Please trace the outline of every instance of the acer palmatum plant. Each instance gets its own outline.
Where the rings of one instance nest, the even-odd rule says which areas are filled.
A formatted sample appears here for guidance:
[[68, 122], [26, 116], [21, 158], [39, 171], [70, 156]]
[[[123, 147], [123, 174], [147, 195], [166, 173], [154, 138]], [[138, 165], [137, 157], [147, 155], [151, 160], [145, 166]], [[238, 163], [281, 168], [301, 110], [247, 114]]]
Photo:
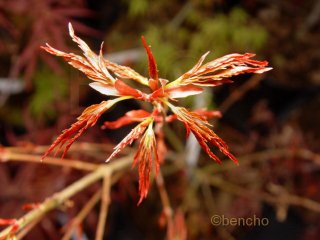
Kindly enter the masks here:
[[[215, 161], [221, 163], [220, 159], [211, 151], [210, 146], [216, 147], [237, 165], [238, 161], [230, 151], [226, 143], [211, 130], [207, 118], [219, 116], [219, 112], [203, 110], [191, 111], [183, 107], [176, 105], [178, 99], [202, 93], [204, 87], [212, 87], [231, 82], [230, 77], [245, 73], [262, 73], [270, 70], [267, 61], [259, 61], [250, 59], [256, 54], [247, 53], [243, 54], [230, 54], [206, 63], [204, 61], [209, 52], [203, 55], [195, 66], [175, 80], [169, 81], [159, 77], [156, 62], [149, 46], [143, 36], [142, 41], [148, 57], [149, 78], [144, 77], [130, 68], [111, 62], [103, 57], [102, 46], [98, 55], [93, 52], [84, 41], [75, 35], [72, 25], [69, 23], [69, 32], [73, 41], [77, 43], [83, 52], [84, 56], [59, 51], [48, 44], [42, 48], [51, 54], [62, 57], [71, 65], [86, 74], [93, 82], [89, 84], [92, 88], [105, 95], [116, 98], [90, 106], [78, 117], [76, 122], [67, 129], [56, 139], [45, 153], [43, 159], [56, 148], [63, 149], [63, 158], [74, 141], [82, 135], [85, 130], [95, 125], [100, 116], [118, 102], [133, 99], [150, 103], [154, 107], [150, 113], [142, 109], [130, 111], [116, 121], [103, 123], [105, 128], [118, 128], [134, 122], [139, 123], [114, 149], [113, 153], [107, 158], [107, 162], [115, 157], [120, 151], [135, 140], [141, 137], [138, 148], [133, 160], [133, 166], [138, 165], [139, 179], [139, 193], [140, 197], [139, 204], [147, 197], [150, 184], [150, 175], [153, 170], [157, 176], [166, 151], [164, 145], [162, 128], [164, 123], [176, 120], [183, 122], [186, 128], [187, 135], [192, 132], [207, 155]], [[130, 86], [123, 81], [125, 79], [135, 81], [149, 88], [151, 93], [146, 93]]]

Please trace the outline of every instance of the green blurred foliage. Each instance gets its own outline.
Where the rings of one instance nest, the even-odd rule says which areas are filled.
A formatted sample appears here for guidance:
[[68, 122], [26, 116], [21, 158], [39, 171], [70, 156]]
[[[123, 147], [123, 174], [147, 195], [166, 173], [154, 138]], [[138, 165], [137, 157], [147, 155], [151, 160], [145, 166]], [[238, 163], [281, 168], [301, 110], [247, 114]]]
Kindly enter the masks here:
[[[124, 0], [128, 7], [128, 11], [131, 21], [136, 27], [130, 26], [133, 29], [143, 28], [143, 33], [151, 46], [156, 59], [161, 76], [168, 79], [173, 80], [193, 66], [201, 56], [208, 51], [212, 51], [208, 58], [210, 60], [229, 53], [237, 52], [241, 53], [248, 52], [259, 52], [265, 45], [268, 39], [268, 34], [263, 26], [241, 8], [237, 7], [226, 13], [211, 10], [212, 1], [187, 1], [184, 6], [177, 1], [165, 2], [159, 1], [137, 0], [130, 1]], [[142, 62], [137, 65], [138, 69], [141, 73], [146, 74], [147, 57]], [[112, 41], [114, 33], [108, 34], [108, 39]]]
[[37, 120], [51, 119], [55, 118], [57, 114], [56, 103], [61, 100], [66, 98], [68, 87], [68, 81], [56, 75], [49, 69], [45, 67], [41, 67], [43, 68], [39, 68], [34, 77], [34, 91], [29, 103], [29, 110], [33, 117]]
[[213, 49], [214, 57], [218, 57], [227, 53], [234, 52], [248, 52], [246, 51], [256, 52], [260, 50], [265, 44], [267, 40], [267, 33], [265, 29], [257, 23], [250, 21], [249, 15], [243, 10], [239, 8], [235, 8], [227, 15], [219, 14], [212, 18], [204, 19], [199, 27], [199, 31], [193, 35], [190, 41], [190, 51], [195, 54], [201, 54], [209, 49]]
[[0, 117], [1, 121], [9, 123], [12, 125], [19, 126], [23, 126], [24, 124], [23, 118], [23, 114], [21, 110], [21, 105], [17, 106], [8, 106], [10, 107], [5, 106], [0, 109]]
[[[244, 9], [237, 7], [225, 12], [220, 11], [216, 8], [215, 1], [207, 0], [206, 1], [194, 0], [182, 2], [178, 1], [125, 0], [121, 1], [127, 6], [127, 16], [124, 15], [122, 19], [115, 24], [113, 30], [108, 33], [106, 41], [112, 51], [129, 49], [137, 46], [141, 47], [139, 40], [140, 35], [144, 35], [156, 59], [160, 77], [167, 79], [170, 81], [174, 80], [194, 66], [201, 56], [208, 51], [212, 53], [207, 57], [207, 61], [209, 61], [229, 53], [240, 52], [238, 53], [253, 52], [262, 55], [259, 51], [262, 51], [268, 40], [268, 33], [264, 27], [260, 24], [256, 17], [249, 15]], [[216, 107], [212, 97], [213, 91], [208, 91], [200, 97], [190, 97], [180, 100], [181, 104], [189, 108], [199, 107], [199, 104], [212, 110]], [[133, 68], [146, 77], [148, 74], [147, 59], [146, 55]]]
[[[267, 43], [268, 37], [268, 33], [264, 27], [260, 25], [257, 19], [251, 16], [242, 8], [236, 7], [227, 12], [214, 11], [214, 1], [197, 1], [199, 0], [188, 1], [183, 4], [178, 1], [159, 1], [137, 0], [130, 1], [124, 0], [128, 7], [128, 13], [129, 15], [125, 32], [130, 40], [138, 39], [137, 32], [141, 31], [150, 45], [157, 62], [160, 77], [165, 78], [171, 81], [175, 79], [188, 70], [195, 64], [204, 53], [211, 50], [211, 54], [207, 57], [207, 61], [217, 58], [229, 53], [240, 52], [238, 53], [250, 52], [259, 53]], [[144, 57], [134, 68], [139, 72], [147, 77], [147, 57]], [[115, 37], [119, 35], [119, 28], [115, 32], [108, 35], [108, 42], [112, 44], [119, 44], [115, 39], [121, 40]], [[181, 100], [185, 106], [192, 108], [197, 100], [193, 97]], [[208, 93], [205, 101], [208, 108], [214, 108], [215, 105], [212, 101], [212, 92]], [[133, 33], [129, 29], [134, 29], [137, 31]]]
[[148, 0], [129, 0], [128, 2], [127, 0], [128, 8], [128, 13], [129, 17], [134, 17], [132, 18], [143, 15], [147, 12], [149, 5]]

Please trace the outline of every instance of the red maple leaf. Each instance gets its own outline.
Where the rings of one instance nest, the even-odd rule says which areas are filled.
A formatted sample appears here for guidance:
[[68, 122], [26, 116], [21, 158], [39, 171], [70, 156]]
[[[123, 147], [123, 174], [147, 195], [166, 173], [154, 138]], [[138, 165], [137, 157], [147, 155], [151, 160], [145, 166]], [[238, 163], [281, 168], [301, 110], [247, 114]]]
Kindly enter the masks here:
[[[212, 87], [229, 82], [228, 78], [245, 73], [262, 73], [270, 70], [266, 61], [259, 61], [250, 59], [255, 55], [250, 53], [242, 54], [230, 54], [204, 64], [204, 60], [208, 53], [204, 54], [193, 68], [172, 82], [165, 79], [159, 78], [157, 66], [150, 48], [143, 36], [142, 42], [146, 50], [149, 62], [149, 79], [142, 76], [131, 68], [115, 64], [103, 58], [102, 50], [98, 56], [92, 51], [85, 42], [75, 35], [71, 24], [69, 24], [69, 31], [73, 41], [77, 43], [85, 55], [81, 56], [71, 53], [65, 53], [55, 49], [48, 45], [42, 48], [50, 53], [64, 58], [67, 62], [87, 75], [93, 82], [89, 84], [92, 88], [105, 95], [119, 97], [108, 101], [88, 107], [71, 127], [65, 130], [61, 134], [45, 153], [43, 159], [58, 146], [62, 147], [66, 143], [62, 156], [66, 154], [72, 143], [87, 129], [95, 125], [99, 117], [112, 106], [118, 102], [128, 99], [134, 99], [151, 103], [154, 111], [136, 110], [130, 111], [116, 121], [104, 123], [103, 128], [115, 129], [135, 122], [139, 123], [131, 131], [114, 149], [113, 153], [108, 157], [107, 162], [114, 157], [124, 148], [135, 140], [141, 137], [139, 145], [133, 161], [133, 167], [138, 165], [140, 203], [147, 196], [150, 184], [150, 177], [153, 165], [156, 176], [166, 151], [162, 129], [164, 122], [170, 122], [176, 119], [184, 123], [188, 134], [192, 132], [208, 156], [220, 164], [220, 159], [213, 153], [210, 147], [215, 147], [238, 165], [238, 160], [230, 151], [226, 143], [213, 132], [207, 119], [213, 117], [221, 117], [221, 113], [217, 111], [208, 111], [204, 109], [199, 109], [192, 112], [185, 108], [173, 105], [178, 99], [201, 93], [204, 87]], [[150, 88], [151, 93], [145, 93], [130, 86], [123, 82], [123, 79], [133, 80]], [[168, 109], [172, 110], [173, 114], [168, 114]]]

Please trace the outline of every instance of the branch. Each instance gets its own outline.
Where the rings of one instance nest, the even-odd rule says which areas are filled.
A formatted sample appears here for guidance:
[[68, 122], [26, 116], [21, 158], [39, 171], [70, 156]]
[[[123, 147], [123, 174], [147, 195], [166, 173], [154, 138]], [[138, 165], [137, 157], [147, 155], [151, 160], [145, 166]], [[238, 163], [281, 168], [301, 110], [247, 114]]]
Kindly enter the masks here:
[[33, 221], [29, 223], [26, 227], [19, 232], [16, 237], [18, 240], [23, 239], [24, 236], [27, 235], [30, 230], [42, 220], [41, 216], [38, 218], [33, 219]]
[[164, 182], [163, 176], [161, 170], [159, 170], [159, 172], [156, 178], [156, 181], [158, 189], [163, 207], [163, 211], [166, 217], [167, 222], [168, 226], [172, 221], [173, 211], [170, 202], [168, 194], [165, 187]]
[[63, 237], [62, 236], [62, 240], [68, 240], [71, 238], [74, 228], [75, 227], [79, 225], [89, 213], [99, 200], [101, 196], [101, 189], [94, 194], [81, 210], [71, 221], [68, 225], [67, 228], [67, 229]]
[[101, 201], [101, 207], [100, 211], [98, 224], [96, 234], [96, 240], [102, 240], [103, 238], [105, 227], [108, 210], [108, 208], [110, 201], [110, 189], [111, 181], [110, 176], [108, 173], [104, 178], [103, 183]]
[[43, 163], [62, 166], [69, 167], [81, 170], [92, 171], [98, 168], [99, 166], [98, 164], [94, 164], [76, 160], [70, 159], [64, 159], [51, 157], [47, 157], [45, 160], [41, 161], [41, 156], [31, 154], [17, 153], [9, 151], [7, 151], [5, 147], [4, 149], [0, 151], [0, 161], [4, 162], [11, 161], [33, 162], [34, 163]]
[[[67, 200], [73, 196], [93, 183], [107, 175], [110, 175], [115, 172], [121, 170], [128, 168], [131, 164], [132, 156], [128, 156], [114, 161], [109, 164], [103, 165], [99, 167], [93, 172], [88, 174], [82, 178], [72, 184], [61, 191], [53, 195], [52, 197], [48, 198], [37, 208], [24, 215], [24, 216], [17, 220], [17, 224], [19, 227], [19, 231], [25, 227], [36, 219], [43, 216], [45, 214], [61, 205]], [[5, 237], [10, 234], [11, 229], [12, 231], [12, 226], [7, 227], [7, 228], [0, 232], [0, 239]]]
[[238, 101], [250, 90], [256, 87], [260, 82], [260, 80], [265, 76], [260, 74], [259, 74], [253, 76], [241, 86], [239, 87], [231, 93], [227, 99], [219, 106], [219, 110], [221, 113], [225, 113], [234, 103]]
[[198, 174], [200, 180], [209, 183], [209, 184], [218, 188], [222, 190], [236, 195], [243, 196], [250, 198], [250, 197], [266, 202], [273, 204], [279, 205], [293, 205], [302, 207], [316, 212], [320, 212], [320, 203], [314, 201], [306, 198], [291, 194], [287, 193], [275, 196], [271, 194], [264, 192], [259, 192], [253, 191], [247, 188], [234, 184], [216, 176], [208, 176], [208, 174], [204, 174], [199, 171]]
[[307, 149], [302, 148], [298, 149], [279, 148], [280, 149], [273, 149], [265, 150], [260, 152], [256, 152], [238, 157], [240, 164], [240, 166], [235, 165], [234, 163], [229, 161], [224, 163], [218, 168], [213, 164], [205, 166], [200, 170], [203, 171], [213, 173], [222, 172], [227, 171], [232, 169], [249, 165], [254, 162], [259, 162], [266, 161], [273, 158], [292, 157], [299, 157], [306, 160], [313, 161], [315, 165], [320, 166], [320, 154], [315, 153]]
[[[68, 152], [87, 152], [85, 153], [92, 152], [104, 152], [102, 153], [108, 152], [112, 152], [113, 150], [114, 145], [110, 143], [102, 143], [82, 142], [75, 142], [71, 147]], [[31, 143], [28, 143], [22, 146], [15, 146], [3, 147], [1, 148], [6, 150], [6, 151], [22, 153], [33, 153], [42, 154], [47, 150], [49, 146], [45, 145], [35, 145]], [[123, 149], [122, 153], [125, 155], [129, 154], [133, 151], [130, 149]]]

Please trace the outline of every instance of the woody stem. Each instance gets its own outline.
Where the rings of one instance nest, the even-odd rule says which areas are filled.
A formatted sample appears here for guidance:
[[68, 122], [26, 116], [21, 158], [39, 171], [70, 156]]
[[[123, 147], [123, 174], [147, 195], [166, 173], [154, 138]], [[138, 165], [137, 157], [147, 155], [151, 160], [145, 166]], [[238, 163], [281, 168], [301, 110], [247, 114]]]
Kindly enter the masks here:
[[163, 210], [165, 215], [167, 219], [167, 223], [171, 222], [172, 220], [173, 211], [170, 202], [169, 197], [167, 191], [165, 187], [164, 180], [161, 170], [159, 170], [159, 172], [156, 178], [156, 181], [160, 196], [163, 207]]
[[[29, 212], [16, 221], [19, 229], [23, 229], [35, 219], [40, 218], [45, 214], [63, 204], [67, 200], [90, 185], [98, 180], [103, 178], [108, 175], [110, 176], [117, 171], [126, 169], [130, 166], [132, 157], [128, 156], [112, 162], [112, 163], [100, 166], [95, 170], [72, 184], [61, 191], [56, 193], [52, 197], [48, 198], [37, 208]], [[12, 226], [7, 227], [7, 228], [0, 232], [0, 239], [4, 238], [11, 232]]]

